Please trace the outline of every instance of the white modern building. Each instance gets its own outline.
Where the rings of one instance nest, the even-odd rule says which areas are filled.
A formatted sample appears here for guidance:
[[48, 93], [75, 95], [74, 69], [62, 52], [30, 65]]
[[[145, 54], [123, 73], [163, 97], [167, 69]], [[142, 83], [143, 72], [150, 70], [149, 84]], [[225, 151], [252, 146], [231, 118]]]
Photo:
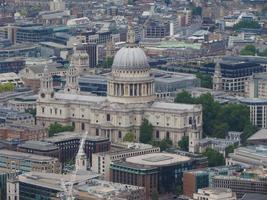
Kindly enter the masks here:
[[198, 192], [193, 194], [193, 199], [196, 200], [236, 200], [236, 194], [231, 191], [231, 189], [223, 188], [202, 188], [204, 189], [199, 189]]

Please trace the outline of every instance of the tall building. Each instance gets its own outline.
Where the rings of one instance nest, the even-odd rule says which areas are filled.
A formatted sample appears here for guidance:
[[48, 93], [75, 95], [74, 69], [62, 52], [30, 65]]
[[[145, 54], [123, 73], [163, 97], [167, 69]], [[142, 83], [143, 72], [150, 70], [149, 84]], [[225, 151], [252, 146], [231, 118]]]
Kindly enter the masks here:
[[[88, 94], [71, 94], [64, 92], [54, 92], [51, 86], [51, 75], [46, 73], [42, 79], [42, 85], [40, 95], [37, 101], [37, 123], [47, 127], [52, 123], [56, 121], [62, 124], [70, 124], [74, 125], [77, 131], [86, 130], [92, 135], [97, 136], [103, 136], [108, 138], [114, 142], [121, 141], [127, 132], [131, 132], [135, 134], [137, 141], [139, 138], [140, 127], [145, 117], [154, 126], [154, 132], [153, 136], [155, 140], [161, 140], [168, 137], [175, 145], [184, 135], [188, 135], [194, 117], [195, 118], [197, 130], [202, 132], [202, 109], [201, 105], [196, 105], [169, 103], [155, 101], [154, 78], [151, 74], [150, 68], [145, 53], [138, 45], [134, 43], [135, 39], [134, 31], [131, 28], [128, 33], [128, 41], [126, 46], [122, 48], [116, 53], [112, 67], [112, 71], [108, 76], [107, 93], [107, 97], [95, 96]], [[72, 67], [76, 67], [75, 62]]]
[[89, 56], [89, 65], [91, 68], [95, 68], [98, 64], [98, 48], [97, 43], [89, 42], [89, 43], [84, 46], [86, 46], [86, 50]]

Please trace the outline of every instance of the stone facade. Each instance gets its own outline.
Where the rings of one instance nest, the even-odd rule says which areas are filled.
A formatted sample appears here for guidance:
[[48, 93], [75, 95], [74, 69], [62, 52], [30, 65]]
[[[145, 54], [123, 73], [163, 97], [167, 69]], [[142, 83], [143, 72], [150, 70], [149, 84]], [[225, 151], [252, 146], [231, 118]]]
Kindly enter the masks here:
[[[193, 121], [196, 121], [196, 129], [202, 133], [202, 109], [201, 105], [190, 105], [160, 102], [155, 101], [154, 84], [154, 78], [151, 74], [147, 59], [145, 54], [141, 48], [134, 44], [133, 34], [130, 29], [128, 36], [128, 44], [117, 52], [113, 62], [112, 71], [108, 79], [108, 93], [107, 97], [94, 96], [77, 92], [54, 92], [52, 87], [50, 75], [45, 72], [41, 82], [41, 90], [39, 98], [37, 102], [37, 122], [44, 127], [48, 127], [51, 123], [58, 122], [62, 124], [70, 124], [74, 125], [76, 131], [87, 131], [92, 135], [109, 137], [111, 141], [116, 142], [121, 141], [127, 132], [135, 133], [137, 141], [139, 138], [139, 130], [143, 120], [145, 118], [154, 126], [154, 139], [159, 140], [166, 138], [172, 140], [174, 144], [190, 131]], [[70, 84], [66, 83], [67, 87]]]

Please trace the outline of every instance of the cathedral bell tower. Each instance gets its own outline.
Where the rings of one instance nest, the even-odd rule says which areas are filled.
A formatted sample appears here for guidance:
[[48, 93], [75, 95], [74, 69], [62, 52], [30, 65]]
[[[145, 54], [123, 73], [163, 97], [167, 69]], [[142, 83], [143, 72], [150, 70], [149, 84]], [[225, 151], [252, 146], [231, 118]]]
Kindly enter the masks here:
[[40, 98], [44, 99], [46, 99], [44, 98], [49, 99], [54, 97], [53, 80], [52, 76], [51, 75], [48, 70], [48, 66], [46, 65], [44, 69], [44, 72], [42, 77], [40, 81], [40, 94], [39, 92]]
[[198, 151], [198, 143], [201, 138], [201, 133], [197, 128], [195, 117], [193, 117], [192, 125], [189, 132], [189, 152], [192, 153], [197, 153]]
[[71, 58], [71, 62], [70, 62], [73, 67], [77, 69], [78, 73], [81, 74], [89, 70], [89, 56], [84, 47], [78, 46], [75, 43], [73, 50], [74, 51], [72, 56]]
[[219, 62], [217, 62], [215, 66], [215, 69], [213, 77], [213, 90], [216, 91], [221, 91], [223, 90], [222, 75], [221, 70], [221, 66]]
[[73, 94], [78, 94], [80, 93], [80, 89], [78, 81], [79, 77], [78, 74], [77, 69], [76, 69], [72, 66], [71, 65], [67, 73], [66, 78], [66, 83], [64, 88], [64, 92], [66, 93]]

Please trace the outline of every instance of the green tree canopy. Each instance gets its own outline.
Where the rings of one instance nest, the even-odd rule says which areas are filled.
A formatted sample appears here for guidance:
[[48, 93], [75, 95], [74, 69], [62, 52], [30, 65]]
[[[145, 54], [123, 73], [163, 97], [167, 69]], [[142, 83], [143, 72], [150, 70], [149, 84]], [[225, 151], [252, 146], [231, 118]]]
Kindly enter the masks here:
[[261, 26], [257, 21], [253, 20], [241, 20], [241, 21], [233, 26], [233, 29], [236, 31], [238, 31], [243, 28], [256, 29], [262, 28], [261, 27]]
[[10, 82], [6, 83], [4, 83], [0, 84], [0, 93], [9, 91], [13, 91], [15, 88], [15, 84], [14, 84]]
[[161, 152], [162, 151], [165, 151], [166, 150], [172, 146], [172, 141], [170, 139], [166, 138], [160, 141], [152, 141], [151, 143], [153, 146], [160, 147]]
[[228, 131], [243, 131], [242, 138], [243, 136], [243, 143], [251, 135], [256, 132], [256, 128], [251, 124], [249, 116], [249, 109], [247, 106], [240, 104], [231, 104], [221, 105], [215, 101], [211, 94], [207, 93], [203, 94], [199, 97], [195, 98], [191, 96], [188, 92], [184, 91], [176, 96], [175, 102], [180, 103], [186, 103], [201, 104], [203, 109], [203, 131], [204, 135], [207, 135], [213, 137], [225, 138]]
[[56, 133], [68, 131], [74, 131], [74, 127], [69, 125], [63, 126], [60, 124], [56, 122], [55, 123], [50, 125], [48, 130], [49, 136], [50, 137], [51, 137]]
[[139, 137], [140, 142], [147, 144], [151, 142], [152, 141], [153, 133], [153, 127], [151, 123], [146, 119], [144, 119], [141, 125], [140, 130], [140, 139]]
[[178, 143], [179, 148], [184, 151], [188, 151], [189, 149], [189, 137], [187, 136], [183, 136], [182, 138]]
[[123, 139], [124, 142], [134, 142], [135, 140], [135, 136], [132, 132], [128, 132], [128, 134], [127, 132]]
[[210, 148], [207, 148], [205, 152], [202, 154], [208, 158], [208, 166], [211, 167], [226, 165], [225, 164], [224, 156], [220, 153], [217, 151]]
[[257, 52], [257, 50], [255, 46], [253, 45], [247, 45], [240, 51], [240, 55], [246, 55], [255, 56]]
[[211, 89], [213, 85], [213, 83], [212, 76], [208, 74], [198, 73], [196, 75], [200, 80], [201, 87], [208, 88], [210, 88]]

